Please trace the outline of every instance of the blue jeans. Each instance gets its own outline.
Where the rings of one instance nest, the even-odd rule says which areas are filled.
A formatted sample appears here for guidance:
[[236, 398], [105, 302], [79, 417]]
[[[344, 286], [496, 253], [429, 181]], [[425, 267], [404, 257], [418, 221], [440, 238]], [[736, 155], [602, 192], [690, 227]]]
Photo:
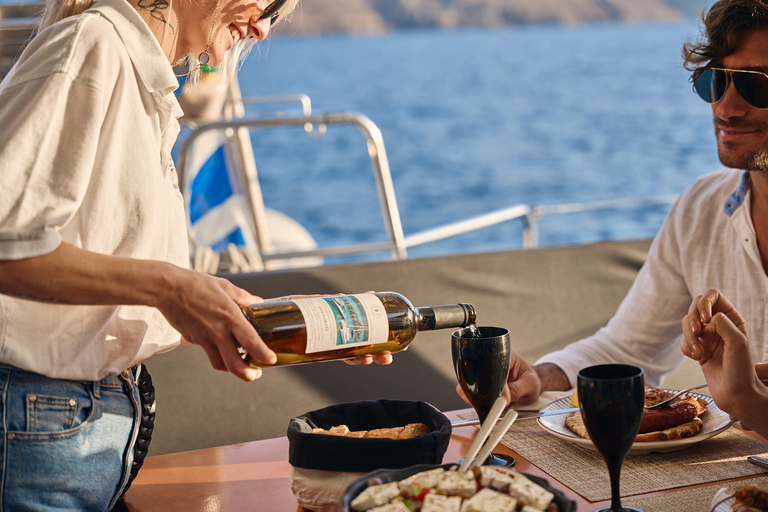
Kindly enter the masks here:
[[139, 395], [136, 383], [137, 369], [127, 370], [118, 376], [109, 376], [96, 382], [59, 380], [0, 364], [0, 404], [2, 417], [0, 451], [0, 511], [26, 511], [47, 512], [67, 510], [106, 512], [112, 508], [127, 483], [133, 458], [133, 449], [140, 419]]

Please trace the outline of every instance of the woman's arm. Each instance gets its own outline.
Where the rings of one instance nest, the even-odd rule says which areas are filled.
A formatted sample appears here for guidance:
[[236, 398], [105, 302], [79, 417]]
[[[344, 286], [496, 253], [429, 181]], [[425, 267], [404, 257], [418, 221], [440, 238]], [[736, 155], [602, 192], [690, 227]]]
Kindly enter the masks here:
[[24, 259], [0, 261], [0, 293], [35, 301], [85, 305], [143, 305], [157, 308], [181, 335], [184, 342], [202, 346], [215, 369], [229, 372], [246, 381], [256, 380], [261, 374], [261, 369], [249, 367], [238, 354], [236, 342], [243, 346], [253, 357], [265, 363], [273, 363], [277, 357], [263, 342], [238, 307], [262, 300], [237, 287], [227, 280], [162, 262], [104, 255], [78, 248], [63, 242], [57, 249], [46, 255]]

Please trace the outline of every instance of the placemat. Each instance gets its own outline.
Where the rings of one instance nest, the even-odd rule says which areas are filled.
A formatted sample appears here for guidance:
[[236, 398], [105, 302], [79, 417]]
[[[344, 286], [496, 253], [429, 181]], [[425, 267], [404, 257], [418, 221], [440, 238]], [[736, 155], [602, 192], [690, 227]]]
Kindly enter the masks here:
[[[622, 467], [621, 478], [621, 496], [630, 496], [691, 485], [765, 473], [765, 470], [747, 461], [745, 456], [752, 455], [768, 457], [768, 444], [754, 438], [735, 428], [730, 428], [721, 434], [681, 450], [664, 454], [628, 455]], [[545, 432], [538, 424], [538, 420], [522, 420], [514, 423], [502, 439], [502, 444], [516, 452], [561, 483], [592, 502], [610, 499], [610, 485], [606, 465], [599, 453], [555, 437]], [[464, 418], [473, 417], [473, 412], [459, 414]]]
[[728, 495], [732, 494], [739, 485], [750, 483], [764, 482], [768, 481], [768, 477], [761, 477], [725, 484], [674, 492], [643, 498], [633, 498], [622, 499], [622, 505], [635, 507], [647, 512], [709, 512], [714, 505], [713, 498], [721, 488], [725, 488]]

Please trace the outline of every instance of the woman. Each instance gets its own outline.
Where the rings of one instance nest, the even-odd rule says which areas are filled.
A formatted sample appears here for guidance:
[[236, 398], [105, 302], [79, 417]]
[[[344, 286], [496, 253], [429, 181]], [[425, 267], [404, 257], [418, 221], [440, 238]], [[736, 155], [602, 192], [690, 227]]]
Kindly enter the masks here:
[[680, 341], [681, 349], [685, 355], [699, 362], [714, 400], [718, 407], [728, 413], [745, 427], [754, 430], [768, 440], [768, 388], [764, 385], [768, 379], [768, 363], [753, 363], [750, 345], [744, 320], [728, 299], [717, 290], [710, 290], [693, 300], [688, 314], [682, 320], [684, 337]]
[[141, 360], [185, 342], [203, 347], [213, 367], [249, 381], [259, 378], [262, 370], [248, 367], [237, 353], [238, 343], [262, 363], [276, 360], [237, 306], [262, 301], [225, 280], [189, 270], [185, 215], [171, 154], [182, 113], [173, 93], [179, 85], [171, 65], [187, 58], [235, 69], [231, 55], [268, 36], [271, 26], [293, 10], [297, 0], [102, 0], [90, 7], [89, 0], [53, 0], [47, 5], [42, 25], [0, 87], [0, 304], [0, 390], [4, 395], [0, 476], [0, 510], [110, 510], [128, 483], [140, 412], [137, 382]]

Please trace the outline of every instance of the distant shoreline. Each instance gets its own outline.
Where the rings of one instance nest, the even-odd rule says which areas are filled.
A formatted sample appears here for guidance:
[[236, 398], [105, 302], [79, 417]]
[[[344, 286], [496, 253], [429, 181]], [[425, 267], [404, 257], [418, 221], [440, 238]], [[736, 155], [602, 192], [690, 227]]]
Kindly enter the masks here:
[[333, 34], [378, 34], [402, 30], [424, 28], [451, 29], [471, 27], [491, 27], [518, 26], [534, 24], [569, 25], [598, 22], [620, 21], [635, 22], [657, 22], [699, 19], [703, 11], [710, 6], [713, 0], [614, 0], [610, 2], [599, 0], [440, 0], [421, 0], [417, 2], [405, 0], [332, 0], [300, 0], [296, 10], [285, 23], [277, 26], [274, 32], [276, 36]]

